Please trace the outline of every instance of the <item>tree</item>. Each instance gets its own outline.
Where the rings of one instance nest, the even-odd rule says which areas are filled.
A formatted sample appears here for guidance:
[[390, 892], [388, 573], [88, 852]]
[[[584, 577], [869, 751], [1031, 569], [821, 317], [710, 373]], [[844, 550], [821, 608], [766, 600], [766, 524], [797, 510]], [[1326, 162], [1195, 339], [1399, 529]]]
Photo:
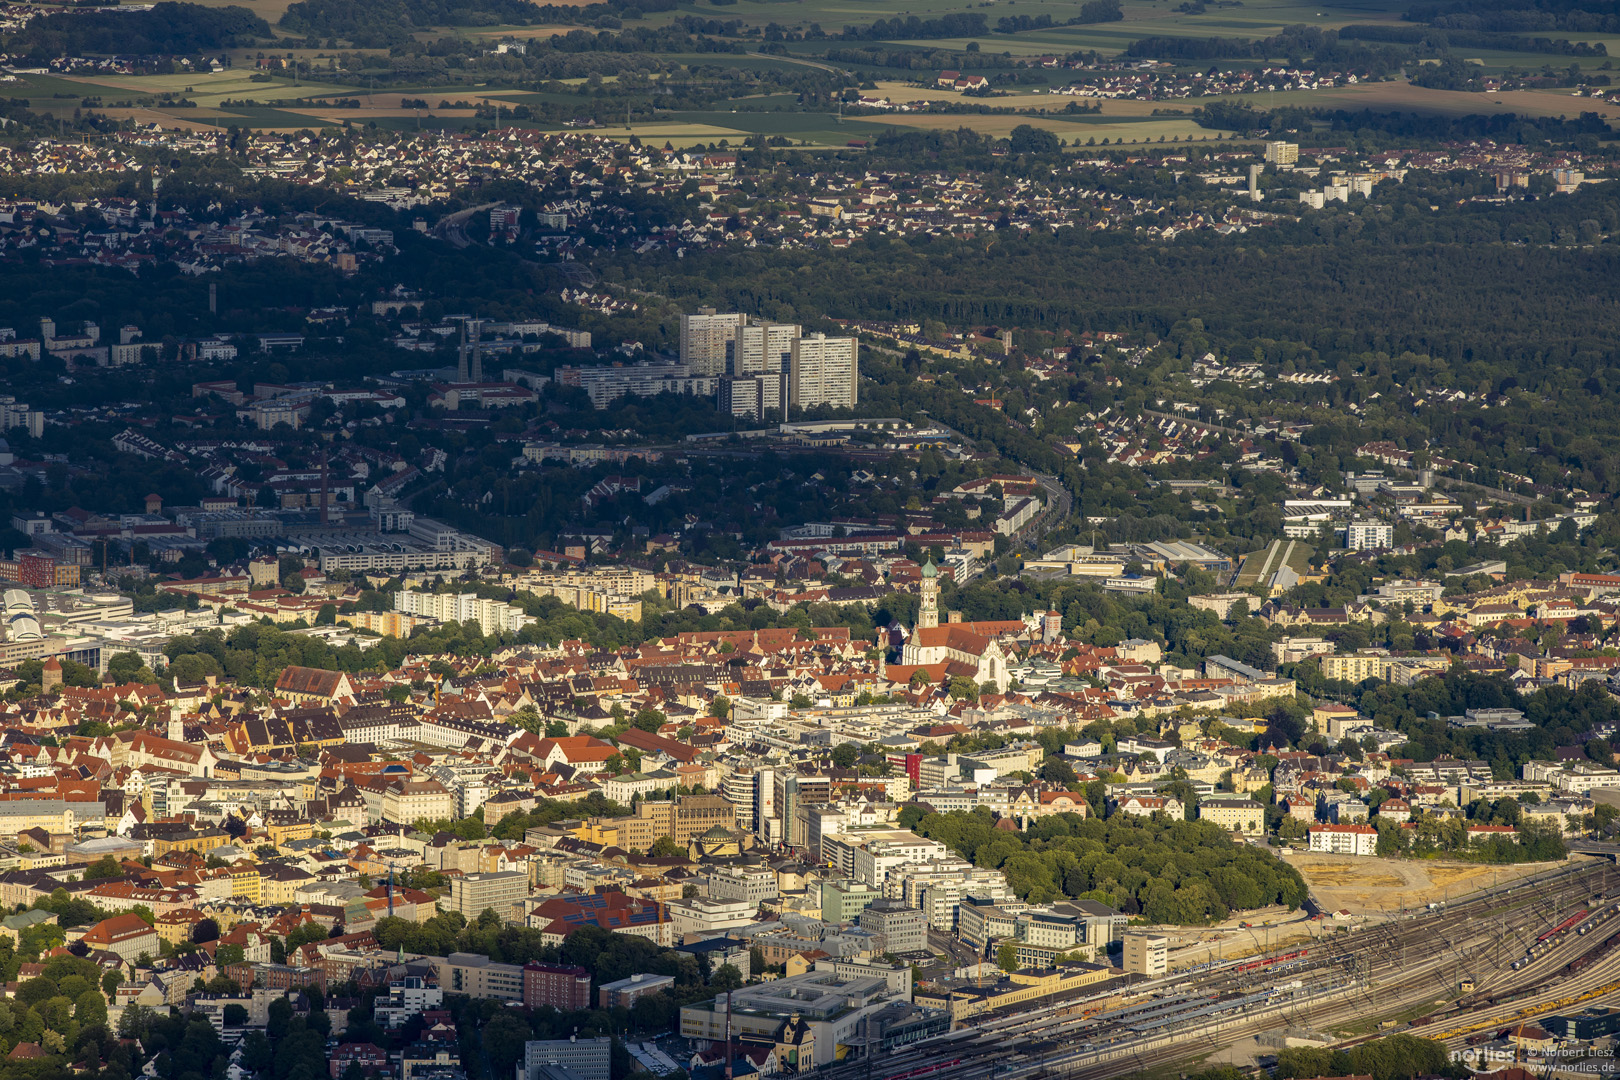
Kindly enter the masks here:
[[123, 876], [124, 871], [117, 861], [110, 854], [85, 867], [83, 878], [88, 881], [98, 879], [115, 878]]
[[1010, 942], [1003, 942], [998, 949], [997, 956], [998, 966], [1004, 971], [1009, 973], [1016, 972], [1019, 968], [1016, 946]]
[[1066, 761], [1058, 757], [1048, 757], [1043, 761], [1039, 771], [1040, 779], [1052, 783], [1071, 785], [1078, 781], [1078, 776], [1072, 766]]
[[732, 964], [728, 963], [721, 966], [713, 975], [710, 982], [711, 989], [722, 992], [738, 989], [743, 985], [743, 980], [739, 970]]
[[859, 757], [860, 749], [858, 745], [852, 742], [847, 742], [834, 747], [831, 753], [832, 763], [839, 768], [844, 769], [852, 768], [856, 763]]
[[123, 981], [122, 975], [116, 970], [109, 970], [103, 976], [101, 982], [102, 991], [109, 1001], [114, 1001], [116, 997], [116, 991]]
[[215, 959], [216, 965], [223, 968], [233, 964], [237, 964], [245, 962], [244, 946], [233, 944], [221, 944], [216, 948]]
[[139, 681], [137, 676], [147, 666], [138, 654], [132, 651], [125, 651], [114, 654], [108, 662], [106, 680], [111, 685], [121, 685]]
[[670, 836], [658, 836], [649, 847], [647, 854], [654, 858], [683, 857], [689, 852]]
[[222, 1013], [222, 1019], [225, 1027], [241, 1027], [247, 1024], [249, 1017], [247, 1009], [242, 1005], [231, 1003], [225, 1006]]

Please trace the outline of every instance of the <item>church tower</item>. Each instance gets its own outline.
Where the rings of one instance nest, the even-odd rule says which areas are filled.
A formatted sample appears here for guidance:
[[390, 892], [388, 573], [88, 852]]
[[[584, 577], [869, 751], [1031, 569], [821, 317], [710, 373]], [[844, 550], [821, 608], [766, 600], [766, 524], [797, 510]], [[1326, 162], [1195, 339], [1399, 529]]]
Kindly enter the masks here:
[[938, 603], [938, 571], [930, 557], [921, 570], [921, 597], [916, 630], [937, 628], [939, 624]]

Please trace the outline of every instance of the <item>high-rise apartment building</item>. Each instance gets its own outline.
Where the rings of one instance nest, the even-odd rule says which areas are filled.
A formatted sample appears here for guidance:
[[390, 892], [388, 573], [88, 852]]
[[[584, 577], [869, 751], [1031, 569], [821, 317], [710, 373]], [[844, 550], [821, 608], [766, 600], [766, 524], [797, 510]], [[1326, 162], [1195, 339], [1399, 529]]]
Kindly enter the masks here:
[[680, 362], [689, 365], [693, 376], [719, 376], [725, 373], [729, 345], [736, 339], [738, 332], [747, 322], [746, 315], [739, 313], [718, 313], [712, 308], [701, 308], [696, 315], [681, 315], [680, 346]]
[[857, 403], [858, 345], [854, 337], [831, 338], [819, 333], [798, 338], [793, 344], [788, 377], [790, 406], [805, 409], [823, 405], [852, 409]]

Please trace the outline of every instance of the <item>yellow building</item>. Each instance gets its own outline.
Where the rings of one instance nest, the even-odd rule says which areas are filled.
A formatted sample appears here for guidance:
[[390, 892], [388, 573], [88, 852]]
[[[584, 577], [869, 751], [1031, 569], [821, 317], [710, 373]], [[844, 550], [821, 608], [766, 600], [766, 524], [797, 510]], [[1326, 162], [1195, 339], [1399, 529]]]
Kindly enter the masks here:
[[174, 851], [190, 851], [202, 854], [223, 846], [230, 842], [229, 834], [221, 829], [196, 830], [188, 835], [178, 835], [173, 837], [154, 839], [153, 858], [159, 858]]
[[314, 823], [307, 819], [286, 822], [272, 822], [267, 825], [266, 832], [272, 844], [278, 847], [292, 841], [314, 838], [315, 828]]
[[206, 917], [193, 908], [181, 908], [156, 917], [154, 927], [162, 940], [173, 946], [190, 940], [194, 926]]
[[416, 627], [433, 625], [438, 621], [428, 617], [403, 612], [390, 611], [386, 612], [357, 612], [339, 615], [337, 621], [389, 637], [408, 638]]
[[257, 866], [246, 860], [240, 860], [229, 868], [229, 872], [233, 897], [240, 897], [256, 904], [261, 902], [261, 876]]
[[1003, 1009], [1070, 992], [1105, 981], [1114, 976], [1116, 970], [1104, 965], [1073, 964], [1047, 972], [1014, 972], [1000, 984], [986, 988], [970, 987], [933, 991], [919, 989], [914, 992], [913, 1002], [920, 1006], [944, 1009], [951, 1013], [953, 1028], [966, 1019], [984, 1012]]
[[1198, 805], [1199, 819], [1209, 821], [1230, 832], [1239, 832], [1246, 835], [1263, 835], [1265, 831], [1265, 807], [1252, 799], [1224, 797], [1202, 799]]

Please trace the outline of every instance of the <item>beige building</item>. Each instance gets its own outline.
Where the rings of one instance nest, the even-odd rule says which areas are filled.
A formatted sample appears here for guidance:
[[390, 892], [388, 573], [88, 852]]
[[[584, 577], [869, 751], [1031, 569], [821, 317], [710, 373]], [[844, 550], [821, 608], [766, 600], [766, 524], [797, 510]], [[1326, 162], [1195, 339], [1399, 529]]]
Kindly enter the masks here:
[[436, 780], [420, 781], [392, 781], [383, 788], [380, 809], [381, 820], [403, 824], [411, 824], [420, 820], [440, 820], [455, 817], [455, 801], [451, 792]]
[[523, 998], [523, 968], [518, 965], [497, 963], [482, 954], [452, 953], [448, 957], [431, 958], [437, 970], [441, 988], [447, 993], [465, 994], [469, 996], [521, 1002]]
[[527, 896], [529, 891], [529, 879], [527, 873], [515, 871], [497, 873], [471, 874], [450, 881], [450, 893], [444, 900], [446, 910], [458, 911], [470, 921], [476, 919], [485, 909], [493, 909], [505, 920], [510, 919], [512, 905]]
[[1126, 973], [1146, 975], [1152, 977], [1164, 975], [1168, 969], [1168, 936], [1148, 932], [1136, 931], [1125, 935], [1123, 947], [1123, 966]]
[[1200, 820], [1211, 821], [1227, 831], [1241, 833], [1245, 835], [1262, 835], [1265, 831], [1265, 808], [1258, 802], [1250, 799], [1230, 797], [1217, 797], [1202, 800], [1198, 806]]

